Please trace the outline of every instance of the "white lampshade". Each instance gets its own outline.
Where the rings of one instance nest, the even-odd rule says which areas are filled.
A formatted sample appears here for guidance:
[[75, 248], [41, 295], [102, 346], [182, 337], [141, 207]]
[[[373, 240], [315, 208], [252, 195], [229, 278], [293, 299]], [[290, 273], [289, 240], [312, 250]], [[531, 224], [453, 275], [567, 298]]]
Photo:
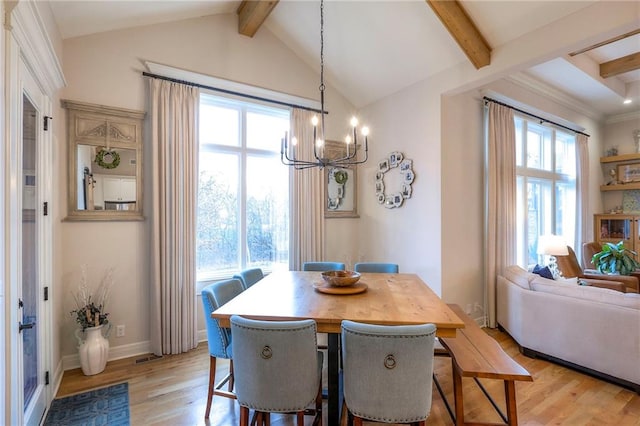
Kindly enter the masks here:
[[539, 236], [537, 254], [546, 255], [557, 256], [561, 256], [568, 255], [567, 245], [564, 239], [560, 236], [551, 234], [549, 235], [545, 235]]

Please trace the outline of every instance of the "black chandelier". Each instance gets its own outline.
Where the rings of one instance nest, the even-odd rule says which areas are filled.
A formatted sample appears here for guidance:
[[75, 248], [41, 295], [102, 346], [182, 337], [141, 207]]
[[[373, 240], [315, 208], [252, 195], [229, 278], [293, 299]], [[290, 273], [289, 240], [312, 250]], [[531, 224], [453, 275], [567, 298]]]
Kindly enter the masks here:
[[294, 167], [296, 169], [305, 169], [315, 167], [323, 168], [328, 166], [341, 167], [346, 167], [363, 163], [367, 161], [368, 157], [368, 138], [369, 130], [366, 126], [361, 128], [361, 133], [364, 138], [364, 159], [358, 160], [358, 121], [356, 117], [352, 117], [350, 124], [352, 128], [352, 135], [345, 136], [345, 154], [338, 158], [330, 158], [325, 155], [325, 117], [326, 113], [324, 105], [324, 93], [325, 89], [324, 78], [324, 0], [321, 0], [320, 5], [320, 87], [319, 85], [321, 107], [320, 112], [320, 120], [316, 115], [310, 120], [313, 127], [313, 149], [314, 159], [305, 160], [297, 158], [296, 152], [297, 139], [293, 134], [289, 142], [288, 132], [285, 132], [285, 136], [281, 141], [281, 160], [283, 164]]

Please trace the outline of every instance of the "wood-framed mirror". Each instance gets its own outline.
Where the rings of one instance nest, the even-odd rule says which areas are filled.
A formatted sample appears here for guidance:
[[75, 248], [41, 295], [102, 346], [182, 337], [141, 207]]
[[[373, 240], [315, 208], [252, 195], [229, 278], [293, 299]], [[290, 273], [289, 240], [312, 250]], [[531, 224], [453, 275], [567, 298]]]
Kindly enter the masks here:
[[142, 123], [146, 112], [77, 102], [68, 100], [61, 100], [62, 105], [67, 111], [68, 167], [68, 213], [65, 220], [72, 221], [105, 220], [113, 221], [132, 220], [143, 220], [142, 203], [143, 199], [142, 170]]
[[[357, 166], [344, 167], [330, 166], [324, 168], [325, 188], [325, 207], [324, 216], [327, 218], [358, 218], [357, 207]], [[345, 143], [336, 141], [325, 141], [324, 155], [329, 158], [340, 158], [345, 156], [346, 152]]]

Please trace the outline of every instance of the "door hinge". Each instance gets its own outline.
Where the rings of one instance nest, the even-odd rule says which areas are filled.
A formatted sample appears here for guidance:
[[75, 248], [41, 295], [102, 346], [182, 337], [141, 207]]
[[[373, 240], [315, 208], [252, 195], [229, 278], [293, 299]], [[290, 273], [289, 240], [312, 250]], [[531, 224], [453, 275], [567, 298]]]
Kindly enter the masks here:
[[52, 117], [50, 116], [44, 116], [44, 120], [43, 125], [44, 131], [48, 131], [49, 129], [49, 120], [52, 120]]
[[45, 286], [44, 289], [44, 301], [48, 301], [49, 299], [49, 291], [48, 286]]
[[50, 375], [49, 371], [46, 371], [45, 374], [45, 385], [49, 385], [50, 383]]
[[43, 205], [43, 215], [46, 216], [48, 215], [48, 202], [44, 202]]

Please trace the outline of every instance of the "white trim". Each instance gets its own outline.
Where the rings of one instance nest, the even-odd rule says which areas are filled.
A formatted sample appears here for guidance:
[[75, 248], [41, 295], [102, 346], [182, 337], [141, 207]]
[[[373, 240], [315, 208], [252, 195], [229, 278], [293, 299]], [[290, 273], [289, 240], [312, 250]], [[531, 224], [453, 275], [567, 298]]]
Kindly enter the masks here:
[[[143, 341], [130, 344], [110, 347], [109, 352], [108, 361], [112, 361], [151, 353], [151, 341]], [[72, 369], [80, 368], [80, 363], [78, 354], [72, 355], [64, 355], [56, 371], [54, 385], [54, 389], [56, 393], [62, 379], [63, 372]], [[207, 333], [206, 328], [202, 330], [198, 330], [197, 337], [199, 343], [207, 341]]]
[[[109, 352], [108, 361], [112, 361], [151, 353], [151, 341], [143, 341], [130, 344], [122, 345], [109, 348]], [[80, 363], [78, 354], [66, 355], [62, 357], [62, 363], [64, 371], [73, 369], [80, 368]]]
[[46, 28], [37, 10], [35, 2], [31, 1], [20, 1], [13, 10], [11, 15], [7, 18], [10, 22], [11, 32], [20, 47], [22, 55], [45, 94], [52, 97], [58, 89], [67, 85], [62, 70], [51, 41], [47, 33]]
[[[508, 97], [492, 90], [484, 90], [480, 93], [485, 96], [507, 104], [525, 112], [559, 124], [577, 132], [583, 132], [585, 128], [565, 119], [536, 108]], [[530, 121], [535, 121], [535, 119], [531, 117], [526, 117]], [[552, 125], [554, 123], [548, 123]]]
[[[570, 96], [559, 91], [551, 86], [521, 72], [514, 75], [505, 78], [505, 79], [555, 102], [570, 109], [597, 121], [601, 121], [604, 115], [595, 111], [585, 104]], [[561, 119], [555, 119], [553, 120], [562, 123]], [[567, 127], [575, 127], [575, 124]], [[545, 116], [540, 114], [535, 114], [538, 115]]]
[[302, 106], [315, 109], [320, 109], [320, 102], [310, 99], [305, 98], [247, 84], [224, 79], [156, 63], [148, 61], [144, 61], [150, 73], [170, 78], [218, 88], [244, 94]]
[[629, 112], [609, 117], [605, 120], [605, 123], [608, 124], [616, 123], [634, 120], [640, 120], [640, 111], [636, 111], [632, 112]]

